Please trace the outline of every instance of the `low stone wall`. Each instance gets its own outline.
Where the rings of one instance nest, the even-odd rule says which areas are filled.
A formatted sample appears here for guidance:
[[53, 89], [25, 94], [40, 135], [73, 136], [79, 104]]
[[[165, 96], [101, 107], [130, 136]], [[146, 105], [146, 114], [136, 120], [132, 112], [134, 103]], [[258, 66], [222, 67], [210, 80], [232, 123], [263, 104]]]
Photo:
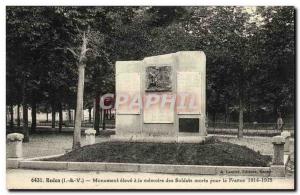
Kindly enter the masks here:
[[96, 171], [119, 172], [136, 172], [155, 173], [178, 174], [184, 174], [207, 175], [218, 175], [241, 176], [258, 176], [267, 177], [271, 176], [276, 177], [285, 177], [285, 167], [287, 163], [288, 159], [288, 155], [285, 155], [284, 161], [284, 165], [277, 165], [269, 167], [257, 167], [235, 166], [217, 166], [195, 165], [182, 165], [160, 164], [148, 164], [126, 163], [118, 163], [96, 162], [67, 162], [47, 161], [43, 161], [49, 158], [57, 157], [59, 155], [45, 157], [17, 160], [11, 159], [7, 159], [7, 168], [35, 169], [50, 170], [58, 170], [81, 171]]
[[113, 135], [110, 137], [110, 141], [130, 142], [141, 142], [160, 143], [201, 143], [207, 140], [212, 138], [212, 136], [186, 136], [182, 135], [169, 137], [159, 137], [149, 136], [145, 137], [139, 136], [123, 136]]

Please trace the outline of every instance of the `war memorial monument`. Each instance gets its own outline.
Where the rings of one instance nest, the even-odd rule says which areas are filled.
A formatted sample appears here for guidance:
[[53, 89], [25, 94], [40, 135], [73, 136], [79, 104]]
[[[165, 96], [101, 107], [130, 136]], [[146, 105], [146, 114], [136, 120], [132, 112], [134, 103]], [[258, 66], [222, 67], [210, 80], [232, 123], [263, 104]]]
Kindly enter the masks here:
[[178, 143], [200, 142], [204, 140], [207, 134], [205, 125], [206, 85], [206, 58], [204, 52], [198, 51], [183, 51], [169, 54], [150, 57], [147, 57], [140, 61], [116, 61], [116, 135], [112, 138], [116, 140], [144, 142], [180, 142]]

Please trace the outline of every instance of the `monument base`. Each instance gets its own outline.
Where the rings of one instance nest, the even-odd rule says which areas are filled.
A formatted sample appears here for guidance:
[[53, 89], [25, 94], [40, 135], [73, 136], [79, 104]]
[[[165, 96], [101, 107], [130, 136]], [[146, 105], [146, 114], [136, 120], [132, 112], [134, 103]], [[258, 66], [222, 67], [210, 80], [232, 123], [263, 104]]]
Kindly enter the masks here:
[[189, 136], [185, 135], [171, 136], [159, 137], [161, 136], [129, 136], [113, 135], [110, 137], [110, 141], [129, 142], [143, 142], [162, 143], [201, 143], [207, 140], [208, 139], [212, 138], [212, 136]]

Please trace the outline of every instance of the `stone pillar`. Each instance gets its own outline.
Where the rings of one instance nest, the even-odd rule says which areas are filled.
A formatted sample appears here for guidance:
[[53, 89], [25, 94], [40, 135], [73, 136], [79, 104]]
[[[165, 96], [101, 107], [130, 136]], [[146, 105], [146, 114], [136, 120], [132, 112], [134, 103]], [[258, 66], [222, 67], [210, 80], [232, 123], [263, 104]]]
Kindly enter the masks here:
[[284, 148], [284, 152], [289, 153], [290, 151], [290, 141], [291, 133], [288, 131], [283, 131], [281, 134], [281, 135], [285, 140]]
[[95, 138], [96, 130], [92, 129], [87, 129], [86, 131], [85, 129], [86, 141], [87, 145], [90, 145], [95, 144]]
[[199, 119], [200, 123], [200, 126], [199, 124], [200, 129], [199, 130], [199, 134], [202, 136], [207, 136], [207, 130], [206, 123], [207, 125], [206, 121], [206, 117], [204, 116], [200, 116], [200, 121]]
[[274, 136], [272, 139], [273, 146], [274, 150], [273, 163], [273, 165], [284, 165], [284, 147], [285, 141], [284, 137], [280, 136]]
[[24, 135], [19, 133], [12, 133], [7, 135], [8, 146], [7, 151], [8, 149], [7, 158], [21, 158], [23, 157], [22, 146], [22, 142], [24, 138]]

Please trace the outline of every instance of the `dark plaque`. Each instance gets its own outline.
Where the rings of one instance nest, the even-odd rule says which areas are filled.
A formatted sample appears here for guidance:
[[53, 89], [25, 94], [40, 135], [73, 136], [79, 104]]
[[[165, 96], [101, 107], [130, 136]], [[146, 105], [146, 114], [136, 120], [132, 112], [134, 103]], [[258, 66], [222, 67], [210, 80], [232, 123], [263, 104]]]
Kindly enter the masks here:
[[179, 118], [179, 132], [185, 132], [198, 133], [199, 131], [199, 118]]
[[170, 66], [150, 66], [146, 67], [146, 91], [149, 92], [155, 92], [172, 91], [172, 67]]

